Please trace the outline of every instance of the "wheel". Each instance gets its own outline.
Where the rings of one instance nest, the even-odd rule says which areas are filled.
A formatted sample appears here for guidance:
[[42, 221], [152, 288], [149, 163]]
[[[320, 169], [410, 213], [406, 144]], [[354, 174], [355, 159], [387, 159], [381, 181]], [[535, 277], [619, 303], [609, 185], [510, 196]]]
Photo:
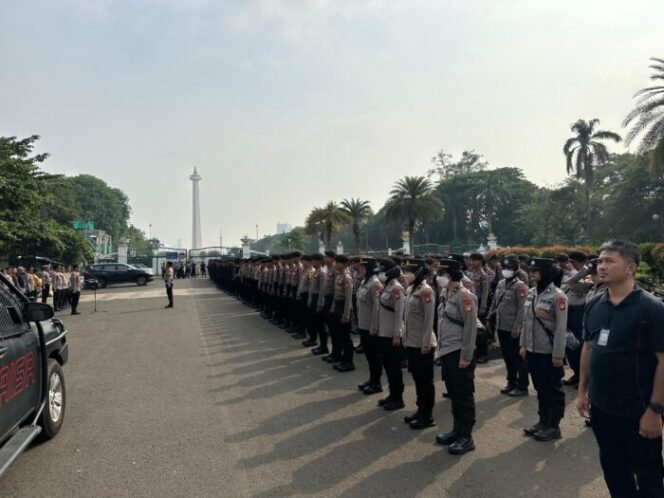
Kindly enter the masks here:
[[137, 285], [139, 286], [143, 286], [147, 284], [147, 278], [144, 276], [139, 276], [136, 281]]
[[107, 283], [106, 279], [99, 277], [95, 280], [97, 280], [99, 287], [100, 288], [105, 288], [107, 287]]
[[39, 437], [43, 440], [48, 440], [54, 437], [60, 430], [63, 424], [65, 414], [66, 400], [66, 394], [64, 374], [60, 364], [52, 358], [48, 360], [48, 374], [47, 378], [48, 386], [46, 403], [40, 418], [39, 424], [42, 430]]

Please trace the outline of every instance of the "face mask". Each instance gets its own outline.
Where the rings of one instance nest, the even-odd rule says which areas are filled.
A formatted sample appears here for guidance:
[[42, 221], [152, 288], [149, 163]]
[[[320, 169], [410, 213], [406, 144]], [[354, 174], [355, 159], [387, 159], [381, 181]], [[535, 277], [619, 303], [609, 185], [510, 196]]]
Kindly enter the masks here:
[[503, 278], [508, 279], [512, 278], [514, 275], [514, 271], [510, 270], [502, 270], [502, 274]]
[[438, 276], [436, 279], [437, 284], [441, 289], [446, 288], [449, 282], [449, 278], [445, 275], [446, 276]]

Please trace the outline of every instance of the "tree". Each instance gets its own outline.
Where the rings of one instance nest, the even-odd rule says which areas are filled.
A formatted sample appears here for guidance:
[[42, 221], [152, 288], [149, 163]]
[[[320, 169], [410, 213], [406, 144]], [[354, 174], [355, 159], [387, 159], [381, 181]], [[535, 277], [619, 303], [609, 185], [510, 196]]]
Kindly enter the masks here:
[[396, 182], [386, 203], [386, 215], [393, 220], [398, 220], [406, 225], [410, 240], [411, 247], [415, 245], [415, 232], [418, 224], [434, 220], [441, 215], [443, 205], [441, 201], [435, 194], [431, 182], [423, 176], [412, 177], [406, 176]]
[[344, 199], [341, 203], [341, 209], [347, 215], [353, 236], [354, 249], [357, 254], [360, 250], [361, 241], [360, 238], [360, 227], [373, 213], [369, 201], [360, 200], [360, 199], [351, 198], [349, 199]]
[[435, 175], [438, 175], [440, 181], [459, 175], [464, 175], [475, 172], [485, 170], [488, 166], [488, 162], [484, 160], [483, 156], [477, 153], [473, 150], [469, 150], [463, 151], [461, 157], [458, 161], [454, 161], [452, 155], [445, 152], [442, 149], [430, 160], [434, 167], [428, 171], [428, 177], [430, 178]]
[[307, 243], [305, 234], [303, 229], [299, 228], [293, 228], [290, 232], [280, 235], [281, 240], [279, 245], [284, 249], [291, 251], [295, 250], [299, 251], [303, 251]]
[[340, 230], [341, 226], [348, 223], [349, 219], [347, 215], [336, 202], [331, 201], [321, 208], [314, 208], [307, 218], [305, 225], [305, 232], [311, 234], [318, 234], [320, 238], [323, 242], [326, 248], [330, 249], [332, 235]]
[[[626, 144], [630, 145], [638, 135], [642, 136], [638, 149], [638, 155], [649, 156], [649, 169], [651, 173], [664, 171], [664, 83], [639, 90], [634, 96], [637, 100], [636, 107], [628, 114], [623, 123], [625, 127], [632, 125], [626, 137]], [[650, 59], [655, 63], [649, 66], [655, 71], [649, 79], [653, 80], [664, 80], [664, 59], [654, 57]]]
[[585, 187], [585, 203], [586, 237], [591, 242], [591, 208], [590, 203], [593, 183], [594, 167], [606, 163], [610, 157], [606, 146], [600, 141], [605, 140], [620, 141], [621, 137], [614, 132], [594, 129], [599, 123], [598, 118], [587, 121], [580, 119], [570, 127], [576, 136], [568, 139], [564, 145], [563, 152], [566, 157], [566, 166], [568, 175], [574, 173], [577, 178], [583, 180]]

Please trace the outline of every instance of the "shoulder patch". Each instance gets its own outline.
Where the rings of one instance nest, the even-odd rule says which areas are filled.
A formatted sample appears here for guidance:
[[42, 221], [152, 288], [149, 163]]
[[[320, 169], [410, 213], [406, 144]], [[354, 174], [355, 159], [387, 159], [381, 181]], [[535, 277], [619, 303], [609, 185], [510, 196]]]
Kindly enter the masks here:
[[429, 289], [424, 289], [421, 293], [421, 295], [426, 304], [431, 303], [433, 294], [432, 291]]
[[462, 298], [462, 302], [463, 306], [465, 312], [469, 312], [472, 311], [473, 298], [467, 295]]
[[559, 310], [564, 311], [567, 307], [567, 300], [563, 297], [561, 297], [556, 300], [556, 306], [557, 306]]
[[395, 300], [399, 300], [401, 296], [400, 288], [396, 287], [395, 286], [392, 290], [391, 294], [393, 299]]
[[526, 297], [528, 290], [525, 286], [520, 286], [518, 290], [519, 297], [523, 298]]

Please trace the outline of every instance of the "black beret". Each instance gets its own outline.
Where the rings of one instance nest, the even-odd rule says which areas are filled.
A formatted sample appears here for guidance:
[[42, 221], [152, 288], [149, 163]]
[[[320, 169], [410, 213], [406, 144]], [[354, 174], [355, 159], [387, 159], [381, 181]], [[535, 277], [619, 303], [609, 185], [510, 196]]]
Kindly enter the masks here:
[[529, 270], [534, 271], [547, 270], [553, 266], [555, 260], [548, 258], [531, 258], [529, 265]]
[[579, 251], [573, 251], [569, 253], [568, 252], [569, 259], [579, 262], [585, 262], [588, 256], [584, 253]]
[[324, 253], [325, 256], [333, 258], [336, 256], [336, 252], [333, 250], [326, 250]]
[[322, 261], [323, 259], [323, 255], [318, 253], [311, 255], [312, 261]]
[[302, 253], [300, 251], [296, 251], [291, 254], [291, 258], [297, 258], [302, 257]]
[[391, 258], [381, 258], [377, 261], [381, 271], [385, 271], [395, 267], [396, 266], [397, 266], [396, 262]]
[[425, 266], [425, 261], [424, 259], [414, 258], [407, 258], [403, 263], [403, 267], [406, 268], [411, 271], [414, 271], [420, 268]]
[[302, 261], [311, 261], [312, 259], [313, 258], [309, 255], [304, 255], [302, 256], [301, 257]]
[[350, 260], [348, 256], [344, 255], [336, 255], [334, 259], [335, 259], [335, 262], [343, 264], [348, 264]]
[[518, 258], [512, 255], [513, 256], [506, 256], [502, 262], [502, 266], [508, 269], [517, 270], [519, 267], [519, 262]]
[[469, 257], [472, 260], [478, 260], [483, 262], [484, 261], [484, 257], [481, 253], [475, 252], [473, 253], [471, 253]]
[[528, 262], [530, 259], [530, 255], [526, 253], [521, 253], [523, 254], [520, 254], [516, 257], [520, 260], [518, 261], [524, 261]]
[[351, 257], [350, 258], [350, 262], [353, 263], [361, 263], [362, 258], [359, 256], [353, 256]]
[[393, 255], [389, 258], [398, 266], [401, 266], [403, 259], [399, 256]]
[[569, 257], [567, 254], [563, 253], [560, 253], [555, 256], [555, 260], [558, 262], [565, 262], [569, 261]]
[[460, 265], [459, 261], [456, 260], [451, 258], [444, 258], [440, 260], [440, 266], [442, 269], [446, 269], [450, 271], [456, 271], [460, 270]]

